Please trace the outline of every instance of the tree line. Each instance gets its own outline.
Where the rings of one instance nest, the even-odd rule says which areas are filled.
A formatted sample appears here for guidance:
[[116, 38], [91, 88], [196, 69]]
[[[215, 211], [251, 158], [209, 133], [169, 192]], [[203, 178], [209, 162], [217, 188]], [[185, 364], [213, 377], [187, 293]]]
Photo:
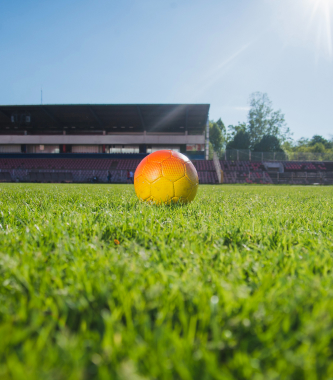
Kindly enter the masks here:
[[280, 152], [323, 153], [333, 153], [333, 137], [330, 141], [319, 135], [315, 135], [310, 139], [302, 138], [298, 141], [294, 141], [285, 120], [285, 115], [279, 110], [274, 110], [270, 99], [266, 93], [256, 92], [250, 95], [250, 107], [247, 122], [239, 123], [236, 125], [230, 125], [226, 128], [220, 117], [217, 121], [210, 120], [209, 124], [210, 130], [210, 156], [214, 151], [219, 153], [226, 149], [250, 150], [254, 152]]

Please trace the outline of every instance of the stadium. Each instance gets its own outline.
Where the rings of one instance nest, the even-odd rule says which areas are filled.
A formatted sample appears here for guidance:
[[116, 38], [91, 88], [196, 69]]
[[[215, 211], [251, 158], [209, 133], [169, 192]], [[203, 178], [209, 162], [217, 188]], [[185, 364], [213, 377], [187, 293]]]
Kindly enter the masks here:
[[17, 1], [2, 2], [0, 16], [1, 82], [0, 100], [0, 380], [333, 380], [333, 145], [332, 122], [333, 0], [227, 1], [141, 0], [108, 1]]
[[151, 105], [143, 104], [121, 105], [104, 104], [104, 105], [87, 104], [85, 105], [54, 105], [0, 106], [0, 182], [79, 183], [126, 183], [128, 179], [127, 171], [134, 172], [140, 161], [151, 152], [163, 149], [170, 149], [186, 154], [192, 161], [197, 170], [200, 184], [234, 184], [238, 183], [275, 184], [333, 184], [333, 162], [289, 161], [284, 158], [279, 162], [279, 154], [256, 153], [237, 151], [227, 151], [210, 160], [208, 148], [209, 134], [208, 120], [210, 104], [169, 104]]

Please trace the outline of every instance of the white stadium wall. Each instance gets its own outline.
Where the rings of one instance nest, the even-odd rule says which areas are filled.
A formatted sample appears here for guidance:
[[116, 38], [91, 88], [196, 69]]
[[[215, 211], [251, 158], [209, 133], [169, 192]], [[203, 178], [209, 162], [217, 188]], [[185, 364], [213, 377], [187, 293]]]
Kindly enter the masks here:
[[138, 145], [142, 144], [151, 145], [161, 145], [168, 146], [188, 144], [205, 144], [205, 135], [184, 135], [162, 134], [120, 134], [118, 135], [1, 135], [1, 145], [8, 144], [15, 145], [19, 144], [34, 145]]

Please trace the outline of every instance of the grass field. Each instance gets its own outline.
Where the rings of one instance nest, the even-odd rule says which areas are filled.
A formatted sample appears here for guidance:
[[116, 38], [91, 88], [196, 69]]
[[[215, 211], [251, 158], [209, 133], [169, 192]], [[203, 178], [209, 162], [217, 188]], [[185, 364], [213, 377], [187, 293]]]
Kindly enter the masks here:
[[128, 380], [161, 379], [203, 380], [216, 379], [333, 379], [333, 187], [200, 186], [197, 198], [188, 206], [158, 207], [138, 203], [131, 185], [53, 185], [0, 184], [0, 380], [41, 379], [46, 380], [111, 379]]

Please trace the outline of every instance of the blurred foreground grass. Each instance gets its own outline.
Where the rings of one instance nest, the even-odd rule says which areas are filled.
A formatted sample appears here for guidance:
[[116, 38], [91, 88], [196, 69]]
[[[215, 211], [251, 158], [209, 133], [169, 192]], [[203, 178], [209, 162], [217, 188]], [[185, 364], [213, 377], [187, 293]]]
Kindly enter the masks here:
[[55, 379], [108, 379], [131, 380], [154, 379], [224, 379], [333, 379], [333, 187], [201, 186], [194, 202], [186, 206], [158, 207], [138, 203], [131, 185], [46, 185], [0, 184], [0, 379]]

